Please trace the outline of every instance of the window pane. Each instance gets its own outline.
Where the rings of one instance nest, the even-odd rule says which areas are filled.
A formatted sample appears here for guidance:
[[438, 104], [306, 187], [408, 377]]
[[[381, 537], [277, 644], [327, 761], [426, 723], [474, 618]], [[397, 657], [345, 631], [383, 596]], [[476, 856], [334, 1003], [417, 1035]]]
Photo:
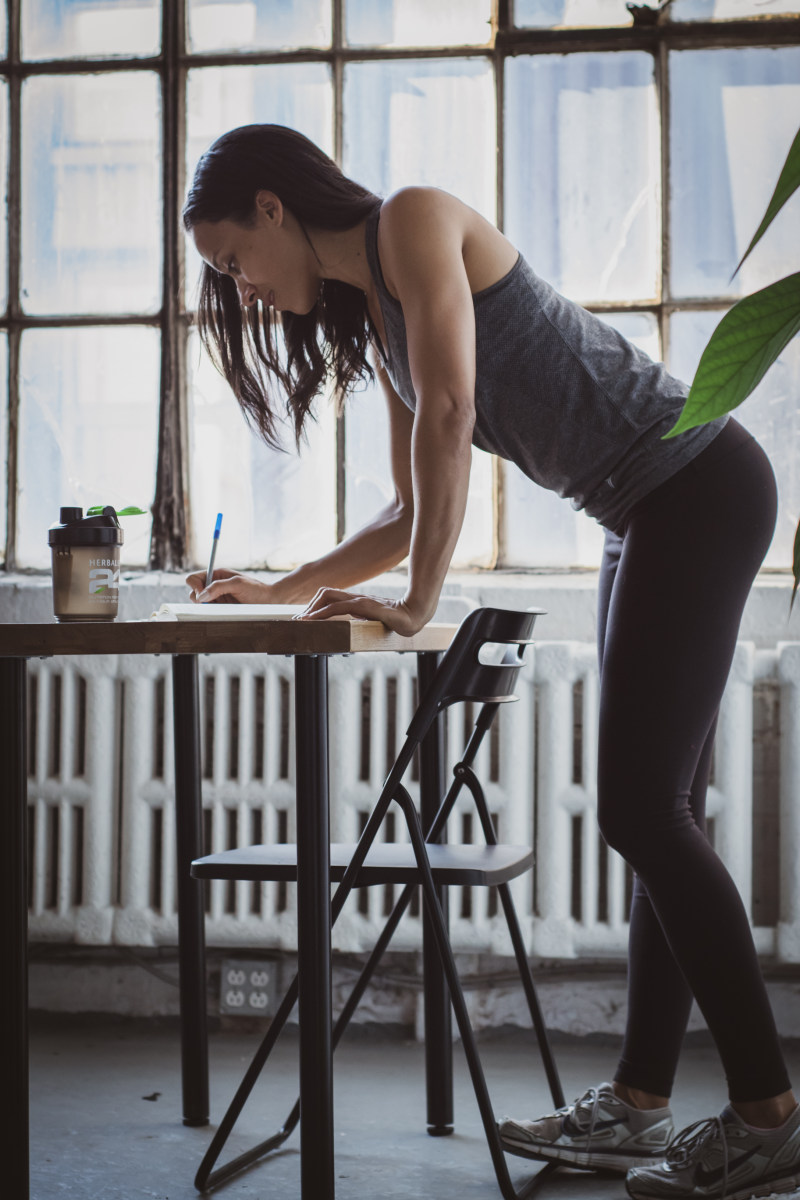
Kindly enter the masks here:
[[[389, 457], [387, 412], [382, 393], [377, 385], [371, 385], [348, 398], [346, 409], [346, 494], [345, 515], [347, 536], [362, 527], [393, 499], [394, 493]], [[493, 545], [493, 492], [491, 455], [473, 447], [469, 494], [463, 527], [453, 555], [452, 564], [454, 568], [491, 565]]]
[[158, 81], [154, 74], [125, 72], [118, 74], [31, 78], [24, 83], [22, 114], [22, 284], [24, 309], [33, 314], [151, 312], [160, 306], [161, 214], [159, 104]]
[[428, 0], [346, 0], [346, 35], [349, 45], [410, 46], [434, 46], [480, 44], [488, 43], [491, 36], [491, 6], [488, 0], [438, 0], [434, 5]]
[[568, 501], [540, 487], [527, 477], [513, 463], [503, 462], [504, 477], [505, 548], [502, 566], [590, 567], [599, 565], [604, 541], [604, 530], [594, 519], [572, 509]]
[[317, 400], [318, 423], [308, 422], [309, 443], [298, 457], [290, 428], [283, 438], [287, 453], [271, 450], [248, 428], [233, 395], [200, 346], [199, 337], [193, 331], [189, 349], [191, 469], [190, 486], [193, 538], [191, 553], [195, 563], [206, 563], [217, 512], [225, 513], [217, 565], [233, 567], [264, 566], [283, 568], [310, 560], [333, 548], [336, 538], [336, 497], [335, 413], [333, 405], [324, 399]]
[[[733, 414], [759, 441], [771, 460], [778, 483], [779, 506], [776, 532], [765, 562], [768, 567], [791, 569], [793, 542], [800, 511], [800, 457], [797, 452], [800, 435], [800, 413], [797, 408], [800, 391], [800, 339], [795, 338], [788, 345], [757, 388]], [[723, 312], [679, 312], [672, 317], [670, 325], [670, 361], [673, 372], [688, 381], [692, 381], [703, 350]]]
[[346, 429], [345, 438], [345, 459], [346, 481], [345, 512], [346, 534], [350, 535], [374, 517], [380, 509], [390, 503], [394, 496], [388, 442], [389, 434], [386, 404], [379, 385], [369, 385], [348, 398], [345, 410]]
[[632, 17], [626, 6], [625, 0], [514, 0], [514, 20], [517, 27], [616, 26], [632, 25]]
[[800, 194], [790, 200], [733, 281], [731, 275], [760, 222], [797, 129], [800, 106], [800, 46], [777, 49], [753, 48], [673, 52], [670, 56], [672, 121], [671, 226], [671, 289], [674, 296], [738, 295], [755, 290], [785, 273], [786, 261], [792, 257], [800, 215]]
[[[494, 91], [490, 65], [478, 60], [464, 59], [354, 64], [346, 68], [344, 171], [382, 196], [410, 183], [437, 186], [455, 194], [494, 222], [496, 216]], [[348, 490], [346, 505], [348, 532], [360, 526], [385, 502], [390, 479], [382, 398], [375, 392], [350, 400], [347, 415]], [[492, 476], [490, 456], [474, 450], [470, 494], [464, 525], [453, 559], [454, 565], [489, 564], [492, 552]]]
[[658, 323], [654, 315], [650, 313], [625, 312], [615, 313], [606, 312], [600, 315], [602, 320], [617, 330], [632, 343], [648, 355], [655, 361], [661, 361], [661, 355]]
[[[505, 529], [503, 566], [568, 567], [591, 567], [599, 565], [604, 544], [604, 530], [594, 519], [572, 509], [568, 501], [538, 486], [524, 475], [514, 464], [502, 463]], [[617, 329], [635, 345], [655, 359], [660, 359], [658, 328], [655, 318], [650, 313], [604, 313], [602, 319]]]
[[0, 58], [5, 58], [7, 53], [7, 29], [8, 17], [7, 0], [0, 0]]
[[145, 56], [158, 54], [160, 49], [160, 5], [157, 0], [82, 0], [25, 0], [21, 5], [21, 43], [23, 59], [36, 59], [75, 57]]
[[[158, 331], [146, 328], [82, 328], [25, 331], [21, 340], [20, 385], [19, 497], [17, 555], [21, 566], [42, 568], [51, 565], [46, 531], [58, 518], [60, 506], [110, 504], [117, 508], [133, 505], [148, 510], [154, 497], [159, 398], [160, 342]], [[124, 567], [147, 564], [151, 521], [141, 516], [122, 519], [125, 535], [122, 559]]]
[[4, 132], [0, 140], [0, 192], [2, 199], [0, 206], [0, 312], [5, 312], [7, 305], [7, 176], [8, 165], [7, 156], [8, 89], [6, 81], [0, 81], [0, 128]]
[[[289, 64], [270, 66], [195, 69], [189, 72], [187, 104], [187, 180], [190, 184], [197, 160], [216, 138], [230, 129], [253, 122], [267, 122], [289, 126], [306, 135], [329, 155], [333, 153], [333, 93], [329, 67], [324, 64]], [[186, 265], [186, 303], [193, 307], [201, 262], [191, 239], [187, 238]]]
[[543, 55], [511, 58], [506, 65], [505, 231], [536, 271], [561, 292], [581, 300], [656, 298], [659, 284], [659, 133], [652, 57], [646, 53], [620, 52], [611, 54], [578, 53], [567, 56]]
[[190, 52], [199, 53], [243, 49], [248, 51], [305, 47], [322, 47], [331, 45], [331, 0], [188, 0], [187, 27]]
[[734, 19], [752, 16], [772, 17], [800, 12], [800, 4], [793, 0], [750, 0], [672, 0], [666, 11], [667, 21], [704, 21]]
[[[4, 465], [7, 461], [7, 415], [8, 407], [7, 384], [7, 337], [5, 332], [0, 332], [0, 460]], [[6, 504], [6, 477], [4, 471], [0, 488], [0, 559], [5, 562], [6, 524], [7, 517]]]
[[357, 63], [345, 68], [344, 107], [344, 171], [378, 194], [385, 195], [402, 186], [414, 184], [440, 187], [453, 193], [494, 222], [496, 218], [496, 192], [495, 101], [491, 65], [483, 60], [467, 59]]

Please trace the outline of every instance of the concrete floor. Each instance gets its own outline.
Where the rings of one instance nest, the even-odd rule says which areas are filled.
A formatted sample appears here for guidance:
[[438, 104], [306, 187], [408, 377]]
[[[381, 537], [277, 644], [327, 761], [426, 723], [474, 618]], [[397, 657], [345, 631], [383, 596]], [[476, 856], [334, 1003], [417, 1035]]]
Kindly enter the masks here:
[[[34, 1020], [31, 1037], [31, 1200], [195, 1200], [193, 1178], [213, 1129], [182, 1126], [177, 1028], [146, 1022], [59, 1022]], [[335, 1080], [337, 1200], [426, 1200], [488, 1200], [499, 1195], [460, 1047], [456, 1047], [456, 1133], [450, 1138], [429, 1138], [424, 1129], [423, 1047], [398, 1034], [373, 1028], [356, 1030], [337, 1052]], [[498, 1033], [481, 1041], [483, 1059], [497, 1115], [534, 1116], [553, 1110], [529, 1033], [517, 1030]], [[690, 1034], [682, 1059], [672, 1104], [677, 1127], [718, 1112], [726, 1100], [724, 1081], [714, 1048], [704, 1039]], [[229, 1144], [237, 1153], [279, 1126], [296, 1095], [296, 1040], [290, 1032], [275, 1053], [272, 1080], [259, 1086]], [[254, 1166], [216, 1191], [221, 1200], [292, 1200], [299, 1195], [299, 1139], [296, 1131], [282, 1152]], [[615, 1039], [565, 1038], [553, 1041], [567, 1098], [612, 1076], [618, 1043]], [[218, 1121], [255, 1043], [252, 1036], [222, 1031], [211, 1036], [211, 1121]], [[621, 1178], [571, 1171], [554, 1173], [538, 1194], [554, 1200], [601, 1200], [626, 1196]], [[800, 1080], [800, 1043], [786, 1044], [792, 1077]], [[509, 1156], [512, 1177], [518, 1181], [532, 1174], [533, 1165]]]

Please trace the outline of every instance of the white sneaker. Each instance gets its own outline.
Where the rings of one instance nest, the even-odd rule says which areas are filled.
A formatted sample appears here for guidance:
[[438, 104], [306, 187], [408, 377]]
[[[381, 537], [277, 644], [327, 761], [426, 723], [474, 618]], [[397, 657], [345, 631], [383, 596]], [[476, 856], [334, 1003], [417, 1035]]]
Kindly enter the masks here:
[[533, 1121], [521, 1121], [505, 1118], [497, 1125], [503, 1149], [518, 1155], [591, 1170], [606, 1170], [623, 1174], [637, 1166], [649, 1167], [662, 1162], [675, 1132], [670, 1107], [651, 1110], [635, 1109], [617, 1097], [610, 1083], [603, 1083], [597, 1088], [590, 1088], [574, 1103]]
[[746, 1125], [732, 1107], [727, 1106], [719, 1117], [696, 1122], [685, 1129], [673, 1140], [662, 1163], [648, 1169], [632, 1170], [626, 1180], [627, 1193], [636, 1200], [749, 1200], [762, 1197], [797, 1195], [800, 1188], [800, 1105], [779, 1129], [756, 1130]]

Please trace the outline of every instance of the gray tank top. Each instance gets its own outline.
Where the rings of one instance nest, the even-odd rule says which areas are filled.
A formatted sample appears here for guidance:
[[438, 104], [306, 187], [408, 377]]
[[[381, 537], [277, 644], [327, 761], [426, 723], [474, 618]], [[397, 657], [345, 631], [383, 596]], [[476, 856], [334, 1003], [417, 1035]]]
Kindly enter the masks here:
[[[513, 462], [533, 481], [565, 498], [615, 532], [621, 533], [628, 513], [636, 503], [699, 454], [726, 425], [727, 416], [663, 442], [662, 436], [675, 424], [689, 389], [607, 324], [563, 296], [536, 275], [521, 255], [506, 276], [473, 296], [476, 325], [476, 420], [472, 444]], [[388, 343], [382, 351], [390, 379], [403, 402], [414, 411], [416, 400], [409, 366], [405, 323], [401, 305], [386, 289], [379, 261], [377, 240], [380, 207], [367, 218], [366, 243], [368, 263], [377, 288]]]

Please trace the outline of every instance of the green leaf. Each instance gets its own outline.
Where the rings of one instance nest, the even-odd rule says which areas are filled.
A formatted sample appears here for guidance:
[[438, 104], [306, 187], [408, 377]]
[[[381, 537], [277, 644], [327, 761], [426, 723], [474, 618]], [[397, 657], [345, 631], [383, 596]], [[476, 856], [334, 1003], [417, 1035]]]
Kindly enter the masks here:
[[[117, 510], [117, 516], [144, 515], [148, 515], [147, 510], [143, 510], [135, 506], [129, 506], [123, 509]], [[89, 508], [85, 511], [87, 516], [100, 515], [103, 513], [103, 506], [96, 505]]]
[[686, 430], [708, 422], [736, 408], [754, 389], [791, 339], [800, 329], [800, 273], [796, 273], [742, 299], [728, 311], [717, 327], [704, 351], [684, 407], [675, 426], [664, 436], [669, 439]]
[[790, 616], [800, 580], [800, 523], [799, 521], [795, 536], [793, 550], [793, 567], [794, 585], [790, 602], [789, 616]]
[[739, 270], [748, 256], [765, 232], [779, 211], [800, 185], [800, 128], [791, 146], [774, 191], [764, 216], [747, 250], [737, 266], [734, 276]]

